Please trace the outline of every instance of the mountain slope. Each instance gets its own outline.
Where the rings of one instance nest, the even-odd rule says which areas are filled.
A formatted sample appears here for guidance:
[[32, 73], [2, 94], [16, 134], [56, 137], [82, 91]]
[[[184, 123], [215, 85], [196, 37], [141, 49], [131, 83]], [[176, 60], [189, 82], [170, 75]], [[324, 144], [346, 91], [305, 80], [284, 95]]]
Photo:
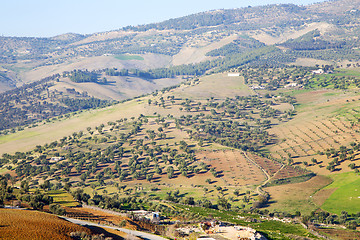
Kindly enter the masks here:
[[[328, 63], [341, 65], [345, 61], [359, 62], [360, 57], [358, 35], [360, 28], [359, 16], [360, 8], [358, 1], [350, 0], [337, 0], [305, 6], [299, 6], [291, 4], [282, 4], [234, 9], [209, 11], [169, 20], [158, 23], [124, 28], [119, 30], [88, 35], [66, 34], [50, 38], [18, 38], [2, 37], [0, 43], [2, 69], [0, 73], [4, 76], [0, 91], [4, 91], [16, 85], [35, 81], [51, 75], [77, 69], [99, 70], [106, 68], [131, 69], [146, 69], [165, 68], [185, 64], [195, 64], [193, 68], [198, 68], [202, 74], [215, 68], [223, 70], [242, 65], [259, 65], [268, 64], [276, 66], [291, 64], [301, 64], [306, 59], [311, 59], [305, 64]], [[275, 46], [277, 50], [268, 51], [264, 50], [264, 45]], [[108, 85], [106, 91], [114, 91], [121, 95], [121, 91]], [[139, 56], [145, 60], [124, 57], [126, 54]], [[190, 75], [182, 71], [177, 71], [176, 75]], [[150, 86], [144, 92], [149, 92], [157, 88]], [[146, 82], [139, 80], [138, 85]], [[256, 52], [262, 52], [259, 57]], [[240, 61], [236, 59], [247, 59]]]

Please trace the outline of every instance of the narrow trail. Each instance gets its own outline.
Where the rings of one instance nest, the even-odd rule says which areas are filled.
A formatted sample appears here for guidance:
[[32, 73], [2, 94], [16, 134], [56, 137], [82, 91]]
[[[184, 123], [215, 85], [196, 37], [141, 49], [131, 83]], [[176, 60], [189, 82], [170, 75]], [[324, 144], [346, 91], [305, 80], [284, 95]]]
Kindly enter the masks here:
[[261, 188], [261, 187], [268, 183], [271, 179], [271, 177], [265, 169], [263, 168], [247, 155], [247, 153], [243, 151], [243, 153], [246, 159], [252, 163], [256, 166], [263, 172], [266, 177], [266, 179], [263, 183], [258, 186], [257, 186], [256, 190], [259, 195], [262, 195], [267, 192], [265, 191]]
[[[246, 152], [243, 152], [244, 155], [246, 159], [252, 163], [256, 166], [263, 172], [266, 177], [266, 180], [264, 182], [257, 186], [256, 190], [259, 195], [262, 195], [268, 193], [261, 188], [266, 185], [271, 179], [271, 177], [267, 171], [248, 156]], [[284, 164], [283, 163], [281, 167], [274, 175], [274, 176], [283, 169], [286, 165]]]

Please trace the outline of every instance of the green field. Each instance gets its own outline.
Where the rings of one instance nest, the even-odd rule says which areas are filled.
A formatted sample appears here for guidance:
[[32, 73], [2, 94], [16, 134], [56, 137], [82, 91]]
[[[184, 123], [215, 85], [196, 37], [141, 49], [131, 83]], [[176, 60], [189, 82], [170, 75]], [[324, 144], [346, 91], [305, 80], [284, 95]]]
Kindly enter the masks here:
[[330, 75], [339, 76], [360, 76], [360, 74], [359, 69], [341, 69], [341, 70], [333, 74]]
[[145, 59], [141, 56], [137, 55], [116, 55], [115, 58], [119, 60], [141, 60], [141, 61]]
[[343, 211], [347, 211], [349, 213], [355, 213], [360, 212], [360, 176], [354, 173], [350, 172], [331, 176], [335, 181], [324, 189], [337, 189], [325, 202], [321, 207], [325, 210], [334, 213], [339, 214]]
[[53, 197], [54, 201], [54, 203], [57, 203], [67, 207], [74, 207], [80, 204], [78, 202], [74, 200], [70, 193], [67, 192], [63, 190], [52, 190], [47, 193], [49, 196]]

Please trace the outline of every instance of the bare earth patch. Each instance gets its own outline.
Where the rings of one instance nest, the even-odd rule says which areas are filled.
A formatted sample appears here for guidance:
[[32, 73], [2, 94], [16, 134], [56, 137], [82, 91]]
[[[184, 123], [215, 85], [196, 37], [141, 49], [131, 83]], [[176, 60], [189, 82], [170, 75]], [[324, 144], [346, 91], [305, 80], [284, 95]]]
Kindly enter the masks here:
[[323, 189], [319, 191], [315, 194], [313, 195], [313, 199], [312, 197], [314, 203], [319, 206], [319, 207], [323, 205], [326, 200], [331, 196], [331, 194], [337, 190], [337, 188], [334, 188], [330, 189]]
[[349, 240], [360, 239], [360, 232], [343, 229], [316, 229], [316, 231], [328, 236], [332, 239], [337, 240]]
[[222, 151], [204, 151], [196, 154], [196, 156], [206, 163], [216, 168], [222, 180], [226, 183], [230, 185], [240, 186], [251, 185], [255, 185], [259, 184], [265, 180], [265, 176], [259, 168], [247, 160], [244, 156], [241, 151], [235, 150], [226, 150]]

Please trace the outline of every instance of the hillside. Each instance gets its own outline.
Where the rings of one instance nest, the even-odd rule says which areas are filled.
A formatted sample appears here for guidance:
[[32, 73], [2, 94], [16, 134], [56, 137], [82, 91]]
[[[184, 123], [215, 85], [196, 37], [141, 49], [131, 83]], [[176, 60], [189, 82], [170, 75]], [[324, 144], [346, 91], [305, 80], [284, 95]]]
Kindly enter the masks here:
[[[89, 237], [93, 236], [93, 238], [104, 239], [104, 237], [113, 237], [117, 235], [109, 233], [104, 230], [100, 232], [104, 235], [100, 238], [99, 230], [91, 229], [71, 223], [56, 216], [50, 215], [50, 214], [33, 211], [6, 209], [0, 209], [0, 223], [2, 226], [0, 230], [0, 235], [3, 240], [18, 239], [38, 239], [36, 240], [45, 239], [64, 239], [69, 240], [73, 239], [76, 234]], [[124, 239], [119, 236], [114, 239]]]
[[[359, 165], [359, 139], [357, 117], [357, 94], [359, 81], [358, 72], [339, 69], [332, 73], [317, 75], [312, 74], [313, 68], [291, 67], [267, 68], [233, 68], [240, 76], [228, 76], [228, 72], [192, 79], [172, 88], [104, 108], [82, 112], [63, 118], [54, 118], [47, 122], [0, 137], [1, 149], [3, 154], [1, 171], [17, 177], [16, 182], [27, 181], [32, 189], [49, 182], [48, 189], [61, 189], [69, 181], [73, 193], [77, 190], [89, 195], [88, 203], [101, 206], [111, 198], [113, 202], [108, 208], [127, 210], [135, 208], [160, 209], [169, 217], [180, 214], [186, 219], [201, 219], [207, 215], [186, 217], [177, 203], [210, 209], [231, 210], [241, 213], [261, 211], [269, 211], [280, 216], [287, 214], [294, 216], [300, 207], [304, 216], [317, 209], [323, 209], [339, 215], [344, 208], [350, 214], [355, 214], [360, 210], [354, 199], [347, 208], [334, 204], [333, 201], [349, 201], [342, 197], [340, 192], [355, 187], [359, 178], [357, 169]], [[158, 203], [164, 201], [178, 208], [176, 212]], [[259, 229], [274, 237], [274, 232], [260, 224]], [[345, 176], [351, 176], [346, 184], [340, 182]], [[127, 196], [138, 196], [136, 203]], [[348, 222], [353, 221], [353, 215], [348, 215]], [[334, 215], [334, 222], [339, 223], [338, 217]], [[51, 160], [61, 156], [62, 160]]]
[[[98, 219], [80, 205], [89, 205], [99, 213], [106, 209], [122, 217], [102, 219], [108, 224], [135, 226], [172, 239], [176, 238], [219, 237], [218, 222], [224, 222], [253, 228], [268, 239], [350, 239], [359, 237], [360, 198], [357, 191], [360, 180], [360, 110], [359, 99], [360, 77], [359, 44], [358, 40], [360, 3], [354, 0], [337, 0], [305, 6], [282, 4], [205, 12], [153, 24], [126, 27], [119, 30], [88, 35], [66, 34], [50, 38], [3, 38], [1, 64], [0, 84], [6, 91], [0, 94], [0, 205], [17, 200], [34, 209], [51, 209], [46, 206], [52, 203], [52, 212], [64, 212], [78, 218]], [[137, 209], [161, 214], [160, 225], [138, 214]]]
[[[268, 45], [276, 44], [279, 48], [286, 51], [279, 51], [274, 54], [266, 54], [259, 59], [249, 61], [255, 64], [266, 61], [272, 64], [284, 64], [295, 62], [299, 58], [309, 58], [329, 61], [336, 64], [345, 59], [356, 62], [359, 56], [355, 49], [359, 47], [356, 38], [359, 26], [358, 17], [359, 5], [357, 1], [338, 0], [305, 6], [298, 6], [289, 4], [272, 5], [235, 9], [210, 11], [165, 21], [160, 23], [129, 27], [113, 31], [88, 35], [66, 34], [50, 38], [26, 38], [2, 37], [0, 42], [2, 74], [20, 85], [25, 82], [31, 82], [53, 74], [79, 69], [127, 68], [149, 69], [181, 64], [196, 63], [206, 60], [214, 60], [213, 54], [208, 54], [217, 49], [223, 49], [222, 54], [214, 55], [220, 57], [235, 53], [242, 54], [263, 47], [255, 41]], [[144, 61], [129, 59], [119, 60], [116, 56], [123, 54], [139, 54], [144, 57]], [[301, 37], [317, 30], [313, 38]], [[316, 48], [297, 47], [301, 45], [315, 44]], [[293, 38], [295, 42], [288, 43]], [[8, 84], [9, 88], [15, 84]]]

